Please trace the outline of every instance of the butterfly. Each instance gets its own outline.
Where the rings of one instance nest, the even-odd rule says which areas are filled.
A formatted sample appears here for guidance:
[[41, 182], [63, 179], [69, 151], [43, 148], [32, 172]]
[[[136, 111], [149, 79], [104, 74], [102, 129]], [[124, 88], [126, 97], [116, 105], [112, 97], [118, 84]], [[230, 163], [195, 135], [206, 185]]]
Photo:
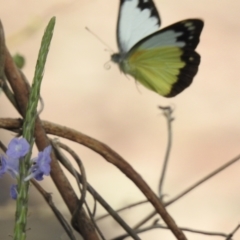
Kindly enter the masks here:
[[160, 30], [159, 29], [161, 23], [159, 15], [154, 3], [152, 0], [120, 0], [117, 28], [117, 41], [119, 52], [111, 55], [111, 60], [119, 65], [120, 70], [126, 74], [129, 74], [147, 88], [165, 97], [173, 97], [180, 93], [192, 83], [193, 79], [197, 72], [200, 61], [200, 55], [195, 50], [199, 42], [199, 38], [204, 24], [202, 20], [198, 19], [187, 19], [173, 24]]

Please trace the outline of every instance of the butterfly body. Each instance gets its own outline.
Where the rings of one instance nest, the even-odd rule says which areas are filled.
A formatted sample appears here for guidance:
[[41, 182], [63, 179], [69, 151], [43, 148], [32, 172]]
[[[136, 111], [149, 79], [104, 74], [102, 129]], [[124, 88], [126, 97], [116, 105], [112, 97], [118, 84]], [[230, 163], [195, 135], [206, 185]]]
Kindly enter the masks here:
[[132, 76], [147, 88], [165, 97], [172, 97], [178, 94], [190, 85], [198, 70], [198, 66], [200, 63], [200, 55], [194, 51], [199, 42], [199, 37], [203, 27], [203, 20], [195, 19], [188, 19], [171, 25], [159, 31], [160, 19], [158, 13], [152, 0], [121, 0], [119, 14], [117, 32], [117, 37], [119, 52], [112, 55], [111, 60], [119, 65], [121, 71]]

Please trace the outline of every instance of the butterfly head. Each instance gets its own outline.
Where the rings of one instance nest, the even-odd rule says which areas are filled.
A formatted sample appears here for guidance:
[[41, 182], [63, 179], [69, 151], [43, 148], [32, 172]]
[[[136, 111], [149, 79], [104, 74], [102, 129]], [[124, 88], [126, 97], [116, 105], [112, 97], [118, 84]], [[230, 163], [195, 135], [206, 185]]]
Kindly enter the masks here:
[[123, 63], [124, 58], [125, 58], [124, 54], [119, 53], [115, 53], [111, 55], [111, 61], [115, 63], [120, 64], [122, 61]]
[[119, 53], [115, 53], [111, 55], [111, 61], [115, 63], [119, 63], [121, 61], [121, 57]]

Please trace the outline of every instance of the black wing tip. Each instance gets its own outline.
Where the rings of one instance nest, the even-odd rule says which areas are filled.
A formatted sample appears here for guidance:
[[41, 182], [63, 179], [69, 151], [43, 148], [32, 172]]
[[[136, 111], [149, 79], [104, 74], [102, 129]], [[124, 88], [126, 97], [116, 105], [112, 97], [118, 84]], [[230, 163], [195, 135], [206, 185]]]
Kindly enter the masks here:
[[[151, 0], [146, 1], [142, 0], [139, 0], [138, 5], [137, 7], [141, 9], [142, 10], [146, 9], [146, 8], [150, 10], [151, 12], [151, 16], [155, 16], [158, 20], [158, 25], [162, 24], [161, 23], [161, 20], [157, 9], [154, 2]], [[121, 5], [126, 1], [131, 1], [129, 0], [120, 0], [120, 5]]]
[[186, 64], [180, 71], [179, 76], [178, 74], [178, 79], [176, 83], [172, 85], [172, 88], [169, 94], [164, 97], [170, 98], [173, 97], [177, 95], [190, 86], [194, 78], [198, 71], [198, 67], [200, 63], [201, 58], [199, 54], [197, 52], [193, 51], [185, 51], [182, 57], [182, 60], [187, 63]]
[[179, 22], [193, 22], [200, 27], [202, 26], [203, 28], [204, 24], [204, 20], [199, 18], [188, 18], [190, 19], [185, 19]]
[[138, 7], [142, 10], [146, 9], [146, 8], [150, 10], [151, 12], [151, 17], [153, 16], [157, 18], [159, 27], [161, 23], [161, 20], [157, 9], [154, 2], [151, 0], [146, 1], [142, 0], [139, 0]]
[[184, 22], [190, 22], [194, 23], [195, 28], [196, 26], [196, 31], [199, 36], [200, 36], [201, 33], [204, 26], [204, 21], [201, 19], [197, 19], [198, 18], [194, 19], [188, 19], [181, 21]]
[[157, 33], [166, 32], [164, 31], [172, 30], [176, 32], [182, 33], [177, 39], [177, 41], [181, 41], [186, 43], [185, 47], [182, 48], [185, 49], [190, 49], [194, 50], [197, 46], [198, 45], [201, 33], [204, 26], [204, 24], [203, 20], [195, 18], [193, 19], [187, 19], [177, 22], [162, 29]]

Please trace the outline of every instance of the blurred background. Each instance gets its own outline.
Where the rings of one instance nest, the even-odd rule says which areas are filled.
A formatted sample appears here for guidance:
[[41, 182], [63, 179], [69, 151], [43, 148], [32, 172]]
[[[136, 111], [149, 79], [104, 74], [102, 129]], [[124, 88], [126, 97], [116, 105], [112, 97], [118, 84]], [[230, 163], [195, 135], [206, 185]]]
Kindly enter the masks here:
[[[118, 66], [110, 63], [111, 67], [108, 71], [103, 65], [110, 59], [110, 54], [96, 38], [84, 29], [87, 26], [117, 52], [116, 37], [116, 25], [119, 1], [99, 0], [50, 0], [34, 1], [18, 0], [8, 1], [0, 0], [0, 17], [5, 30], [6, 44], [12, 54], [19, 53], [25, 55], [26, 63], [23, 71], [30, 82], [32, 81], [37, 56], [44, 29], [51, 17], [56, 15], [56, 24], [44, 76], [41, 92], [45, 105], [41, 118], [58, 124], [70, 127], [99, 140], [108, 145], [130, 163], [156, 192], [167, 142], [167, 132], [166, 121], [157, 106], [170, 105], [174, 107], [173, 138], [173, 146], [170, 157], [170, 161], [163, 191], [167, 195], [165, 200], [170, 199], [218, 167], [239, 154], [240, 150], [240, 76], [239, 72], [240, 60], [240, 22], [239, 17], [240, 1], [232, 0], [213, 1], [203, 0], [199, 1], [185, 0], [154, 0], [160, 13], [163, 27], [187, 18], [202, 18], [205, 24], [197, 50], [201, 55], [202, 59], [199, 71], [191, 87], [175, 98], [166, 99], [135, 83], [134, 79], [119, 72]], [[229, 233], [240, 223], [240, 163], [236, 164], [202, 185], [177, 202], [169, 206], [168, 210], [179, 226], [208, 231]], [[83, 147], [65, 140], [61, 140], [75, 150], [83, 161], [90, 184], [116, 209], [131, 203], [145, 199], [141, 192], [117, 169], [95, 153]], [[65, 233], [40, 195], [31, 186], [28, 226], [28, 239], [68, 239]], [[7, 239], [11, 236], [14, 222], [15, 202], [9, 198], [9, 187], [13, 180], [5, 175], [0, 181], [0, 239]], [[150, 203], [137, 208], [125, 211], [122, 215], [132, 226], [151, 211]], [[53, 193], [54, 202], [68, 220], [70, 215], [50, 178], [46, 178], [42, 183], [47, 191]], [[111, 238], [123, 232], [115, 222], [103, 220], [100, 225], [107, 239]], [[9, 103], [3, 94], [0, 94], [0, 117], [20, 117]], [[170, 232], [163, 230], [153, 230], [140, 235], [141, 239], [175, 239]], [[199, 240], [208, 239], [214, 240], [223, 239], [219, 237], [211, 237], [187, 233], [189, 239]], [[0, 129], [1, 140], [7, 145], [13, 134]], [[104, 214], [104, 210], [99, 206], [98, 215]], [[233, 239], [240, 239], [239, 231]], [[75, 180], [70, 178], [77, 191]]]

